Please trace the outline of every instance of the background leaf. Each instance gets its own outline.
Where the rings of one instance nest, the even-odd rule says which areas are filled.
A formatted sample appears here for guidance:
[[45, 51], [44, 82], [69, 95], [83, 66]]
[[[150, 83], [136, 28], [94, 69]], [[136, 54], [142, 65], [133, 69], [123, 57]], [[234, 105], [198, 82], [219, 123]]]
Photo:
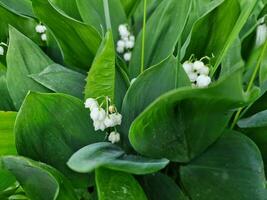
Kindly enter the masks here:
[[38, 46], [28, 38], [14, 28], [10, 26], [10, 40], [7, 55], [7, 84], [10, 95], [15, 105], [16, 109], [19, 109], [25, 97], [29, 90], [35, 91], [46, 92], [51, 91], [47, 89], [33, 80], [27, 76], [30, 74], [39, 73], [43, 70], [49, 65], [53, 63], [50, 58], [46, 56]]
[[12, 173], [20, 183], [29, 198], [39, 200], [49, 200], [53, 199], [62, 200], [76, 200], [78, 199], [75, 194], [74, 190], [71, 185], [62, 174], [48, 166], [22, 157], [8, 156], [1, 158], [2, 165]]
[[87, 182], [87, 177], [82, 175], [76, 174], [67, 167], [66, 163], [73, 153], [84, 146], [93, 143], [98, 142], [103, 140], [104, 136], [94, 131], [92, 123], [89, 118], [89, 114], [80, 100], [74, 97], [62, 94], [45, 94], [35, 93], [31, 92], [26, 98], [18, 114], [15, 126], [16, 142], [17, 150], [19, 154], [51, 165], [58, 169], [75, 183], [84, 187]]
[[155, 174], [144, 176], [141, 183], [147, 195], [150, 200], [171, 200], [175, 199], [180, 200], [186, 200], [188, 199], [183, 193], [179, 187], [171, 178], [166, 175], [160, 173], [156, 173], [158, 174]]
[[98, 194], [98, 199], [101, 200], [118, 200], [122, 199], [135, 200], [147, 200], [146, 196], [140, 185], [138, 183], [134, 178], [134, 177], [129, 174], [121, 172], [109, 170], [109, 169], [100, 168], [96, 170], [96, 182]]
[[72, 95], [81, 99], [83, 99], [83, 91], [85, 84], [85, 80], [86, 76], [82, 74], [72, 70], [66, 68], [60, 65], [56, 64], [51, 64], [53, 65], [50, 65], [41, 72], [38, 74], [32, 74], [28, 76], [40, 84], [53, 91], [59, 93], [63, 93]]
[[[100, 34], [103, 35], [106, 31], [107, 30], [104, 11], [103, 0], [86, 1], [82, 0], [76, 0], [82, 18], [85, 23], [90, 25], [97, 29]], [[120, 0], [108, 0], [110, 15], [112, 31], [115, 41], [117, 41], [118, 37], [118, 28], [120, 24], [124, 24], [127, 22], [126, 15], [124, 11]]]
[[[36, 33], [35, 28], [37, 24], [37, 22], [32, 18], [19, 14], [13, 10], [11, 10], [8, 6], [1, 2], [0, 3], [0, 18], [6, 20], [1, 20], [0, 25], [0, 41], [6, 41], [6, 40], [8, 36], [8, 26], [11, 25], [15, 27], [24, 34], [26, 35], [37, 43], [41, 44], [40, 36]], [[17, 2], [14, 4], [18, 5]]]
[[77, 6], [76, 0], [67, 0], [69, 1], [61, 0], [50, 0], [51, 2], [52, 3], [61, 10], [63, 11], [69, 16], [78, 20], [81, 20], [80, 14], [78, 9]]
[[[152, 15], [147, 22], [146, 32], [145, 39], [145, 56], [144, 65], [145, 69], [149, 67], [159, 63], [173, 53], [175, 47], [181, 35], [188, 17], [191, 6], [191, 0], [181, 0], [178, 4], [176, 0], [171, 0], [167, 1], [164, 1], [158, 6], [156, 10]], [[131, 78], [135, 78], [137, 76], [141, 73], [141, 59], [142, 37], [142, 30], [138, 35], [133, 53], [132, 58], [129, 65], [130, 73]]]
[[265, 199], [266, 195], [265, 178], [263, 167], [262, 159], [258, 150], [258, 149], [254, 143], [246, 137], [236, 132], [228, 131], [223, 135], [221, 139], [208, 149], [205, 153], [198, 157], [186, 166], [182, 166], [180, 171], [182, 183], [188, 193], [192, 199], [203, 200], [209, 197], [212, 199], [221, 200], [225, 199], [234, 200], [240, 199], [245, 200], [252, 200], [250, 199], [260, 200]]
[[101, 41], [100, 35], [98, 33], [95, 29], [88, 25], [86, 25], [69, 17], [56, 8], [51, 4], [49, 0], [32, 0], [33, 8], [35, 13], [43, 23], [47, 25], [50, 28], [57, 39], [63, 53], [64, 61], [67, 65], [73, 67], [88, 70], [99, 46]]

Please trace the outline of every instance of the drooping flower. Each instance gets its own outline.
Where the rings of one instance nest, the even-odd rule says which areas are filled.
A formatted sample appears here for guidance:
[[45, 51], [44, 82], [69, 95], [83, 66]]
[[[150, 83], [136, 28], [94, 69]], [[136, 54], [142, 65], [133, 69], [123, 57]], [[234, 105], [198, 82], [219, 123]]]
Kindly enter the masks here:
[[0, 48], [0, 54], [1, 56], [4, 55], [5, 52], [3, 47], [1, 45]]
[[110, 142], [114, 144], [115, 143], [119, 142], [120, 140], [120, 134], [117, 132], [114, 131], [110, 133], [108, 139]]

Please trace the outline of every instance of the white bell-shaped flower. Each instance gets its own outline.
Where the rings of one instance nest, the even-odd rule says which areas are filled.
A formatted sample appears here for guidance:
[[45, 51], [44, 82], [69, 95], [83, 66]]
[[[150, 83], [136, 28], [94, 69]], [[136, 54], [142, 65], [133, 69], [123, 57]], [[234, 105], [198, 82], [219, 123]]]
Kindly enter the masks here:
[[191, 82], [195, 82], [196, 81], [198, 77], [197, 73], [192, 72], [188, 74], [188, 76]]
[[128, 30], [126, 25], [124, 24], [123, 24], [119, 26], [119, 33], [121, 37], [127, 37], [131, 34], [130, 33]]
[[88, 98], [88, 100], [87, 98], [85, 102], [84, 105], [85, 103], [85, 108], [89, 108], [91, 110], [94, 108], [98, 108], [99, 106], [98, 102], [96, 102], [98, 101], [92, 98]]
[[3, 47], [1, 45], [0, 48], [0, 54], [1, 56], [4, 55], [5, 52]]
[[115, 143], [119, 142], [120, 140], [120, 134], [116, 132], [111, 132], [108, 138], [109, 141], [114, 144]]
[[47, 28], [43, 25], [40, 25], [40, 24], [36, 26], [35, 29], [37, 33], [45, 33], [46, 29]]
[[91, 110], [90, 116], [93, 121], [104, 121], [105, 117], [106, 117], [106, 113], [104, 109], [103, 108], [95, 107]]
[[203, 75], [201, 75], [197, 77], [196, 83], [197, 87], [202, 88], [207, 87], [211, 82], [211, 78], [209, 76]]
[[108, 116], [107, 116], [104, 121], [104, 123], [107, 128], [114, 127], [115, 125], [114, 120], [113, 120]]
[[106, 127], [103, 121], [99, 121], [97, 120], [93, 122], [93, 124], [96, 132], [97, 131], [99, 130], [104, 131]]
[[201, 68], [198, 70], [198, 72], [200, 75], [204, 75], [208, 76], [209, 74], [209, 67], [205, 66]]
[[133, 42], [135, 42], [135, 36], [134, 35], [130, 35], [129, 40]]
[[204, 63], [201, 61], [195, 61], [193, 64], [193, 70], [198, 72], [201, 68], [205, 67]]
[[134, 42], [129, 40], [125, 42], [125, 47], [128, 49], [132, 49], [134, 46]]
[[125, 41], [121, 40], [120, 39], [117, 43], [117, 47], [125, 48], [126, 44]]
[[41, 36], [41, 40], [43, 41], [47, 41], [47, 36], [44, 32]]
[[131, 60], [131, 56], [132, 56], [131, 52], [126, 52], [123, 56], [124, 60], [126, 61], [130, 61]]
[[186, 61], [187, 62], [183, 63], [183, 66], [182, 64], [184, 71], [188, 74], [193, 73], [193, 63]]
[[117, 52], [121, 54], [124, 53], [124, 47], [119, 47], [119, 45], [116, 49]]

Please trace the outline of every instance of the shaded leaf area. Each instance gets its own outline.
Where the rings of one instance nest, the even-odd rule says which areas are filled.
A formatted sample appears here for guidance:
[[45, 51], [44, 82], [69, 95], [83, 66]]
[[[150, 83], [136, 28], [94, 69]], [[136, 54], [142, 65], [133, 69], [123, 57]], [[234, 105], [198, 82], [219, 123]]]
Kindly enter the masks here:
[[33, 0], [32, 2], [34, 11], [41, 21], [49, 27], [55, 36], [61, 48], [63, 55], [65, 64], [71, 67], [87, 70], [89, 69], [94, 57], [101, 42], [101, 38], [98, 32], [91, 26], [84, 24], [69, 17], [53, 5], [51, 3], [49, 0]]
[[132, 175], [125, 173], [102, 168], [100, 168], [96, 170], [96, 174], [95, 176], [98, 195], [98, 199], [101, 200], [119, 200], [123, 199], [132, 200], [147, 200], [147, 198], [142, 188]]
[[187, 80], [187, 76], [182, 68], [177, 74], [178, 64], [177, 59], [170, 55], [168, 58], [157, 65], [148, 69], [136, 79], [127, 92], [124, 98], [122, 108], [123, 123], [119, 129], [120, 132], [123, 133], [122, 138], [124, 147], [129, 147], [128, 135], [130, 126], [136, 117], [151, 103], [157, 98], [161, 95], [175, 88], [176, 79], [176, 75], [178, 75], [177, 79], [179, 80], [177, 87], [192, 85]]
[[23, 15], [34, 17], [34, 13], [33, 15], [31, 0], [18, 0], [20, 1], [14, 0], [0, 0], [0, 2], [7, 6], [10, 9]]
[[142, 0], [120, 0], [125, 12], [128, 17], [130, 17], [134, 12], [138, 5], [141, 1]]
[[16, 178], [23, 188], [28, 197], [32, 199], [41, 200], [49, 200], [53, 199], [60, 200], [78, 200], [78, 199], [70, 182], [59, 172], [53, 168], [47, 165], [28, 159], [22, 157], [6, 156], [1, 158], [1, 163], [2, 167], [10, 171]]
[[85, 92], [85, 98], [96, 98], [102, 96], [108, 96], [111, 100], [113, 102], [115, 98], [115, 53], [112, 34], [109, 30], [109, 32], [107, 32], [106, 36], [101, 45], [94, 60], [89, 72], [86, 80], [86, 84], [84, 94]]
[[53, 65], [50, 65], [41, 72], [37, 74], [32, 74], [28, 76], [32, 78], [32, 79], [54, 92], [67, 94], [72, 95], [78, 98], [83, 99], [83, 92], [85, 84], [85, 80], [86, 76], [82, 74], [72, 70], [66, 68], [60, 65], [56, 64], [51, 64]]
[[[168, 1], [163, 1], [157, 8], [147, 22], [145, 38], [145, 48], [144, 69], [145, 69], [159, 63], [166, 58], [171, 54], [172, 54], [179, 39], [180, 38], [188, 17], [191, 6], [191, 1], [185, 0], [181, 0], [178, 5], [177, 0], [170, 0]], [[142, 36], [143, 32], [141, 31], [138, 35], [133, 53], [132, 58], [129, 65], [130, 75], [131, 79], [137, 77], [141, 72], [141, 62]]]
[[81, 20], [81, 18], [77, 5], [77, 0], [67, 0], [69, 1], [61, 0], [50, 0], [50, 2], [54, 5], [60, 10], [67, 14], [69, 16], [75, 19], [80, 20]]
[[0, 111], [0, 156], [7, 155], [16, 155], [15, 139], [14, 130], [14, 126], [17, 113], [15, 112], [6, 112]]
[[82, 101], [74, 97], [62, 94], [43, 94], [31, 92], [26, 98], [18, 114], [15, 126], [16, 142], [17, 150], [19, 154], [51, 165], [58, 169], [69, 178], [70, 178], [75, 186], [86, 187], [87, 183], [87, 176], [76, 174], [67, 167], [66, 163], [72, 154], [84, 146], [97, 142], [103, 141], [104, 135], [94, 131], [94, 129], [87, 110], [85, 109]]
[[200, 18], [208, 14], [221, 4], [222, 4], [224, 0], [196, 0], [192, 1], [192, 6], [190, 14], [184, 30], [182, 36], [182, 43], [184, 43], [189, 36], [191, 30], [195, 22]]
[[68, 166], [75, 171], [82, 173], [87, 173], [92, 171], [97, 168], [102, 167], [107, 168], [118, 171], [121, 171], [134, 174], [147, 174], [155, 172], [160, 170], [166, 166], [170, 162], [166, 159], [153, 159], [140, 156], [136, 155], [128, 155], [119, 147], [110, 143], [103, 142], [101, 143], [97, 143], [89, 145], [81, 149], [74, 153], [68, 162]]
[[10, 172], [6, 169], [4, 169], [0, 161], [0, 198], [5, 200], [17, 190], [18, 186], [17, 186], [15, 177], [13, 176], [11, 172]]
[[[20, 31], [36, 42], [36, 43], [41, 44], [40, 36], [36, 33], [35, 28], [37, 24], [37, 22], [32, 18], [19, 14], [13, 9], [7, 6], [5, 2], [0, 1], [0, 18], [6, 20], [1, 20], [0, 25], [0, 41], [6, 41], [6, 40], [8, 36], [8, 29], [9, 25], [11, 25], [15, 27]], [[16, 0], [16, 3], [12, 2], [16, 5], [18, 5]], [[11, 2], [7, 3], [10, 4]]]
[[27, 76], [31, 74], [39, 73], [45, 69], [49, 65], [53, 64], [53, 61], [47, 56], [42, 51], [36, 44], [13, 27], [10, 27], [9, 35], [10, 39], [7, 55], [6, 60], [7, 58], [7, 84], [10, 95], [16, 108], [19, 109], [25, 97], [29, 90], [36, 91], [45, 92], [49, 92], [49, 90], [29, 77]]
[[[78, 8], [80, 12], [82, 18], [85, 23], [90, 25], [97, 29], [100, 34], [103, 35], [107, 30], [104, 11], [103, 0], [86, 1], [82, 0], [76, 0], [77, 2]], [[118, 28], [120, 24], [124, 24], [127, 23], [126, 15], [121, 2], [120, 0], [109, 0], [108, 2], [109, 6], [111, 25], [112, 31], [115, 41], [117, 41], [119, 36], [118, 32]]]
[[171, 178], [166, 175], [160, 173], [156, 173], [158, 174], [147, 175], [142, 178], [141, 183], [142, 186], [147, 196], [150, 200], [175, 200], [173, 199], [180, 200], [188, 200], [188, 198], [184, 195], [182, 191], [179, 187]]
[[267, 158], [266, 154], [267, 148], [267, 111], [265, 110], [260, 112], [246, 118], [239, 120], [238, 125], [242, 132], [244, 133], [251, 139], [256, 143], [260, 150], [264, 161], [265, 167], [265, 172], [267, 172], [267, 167], [266, 169], [267, 163]]
[[266, 193], [267, 195], [265, 184], [266, 182], [264, 172], [262, 159], [259, 151], [256, 145], [249, 139], [245, 136], [236, 132], [230, 131], [226, 131], [224, 135], [213, 145], [206, 151], [187, 165], [181, 167], [180, 172], [182, 183], [191, 199], [198, 200], [206, 200], [208, 196], [212, 199], [221, 200], [227, 199], [232, 200], [252, 200], [250, 199], [261, 200], [266, 199]]
[[193, 53], [197, 58], [201, 58], [205, 56], [215, 56], [212, 61], [216, 68], [218, 67], [227, 51], [238, 36], [240, 31], [246, 22], [255, 5], [258, 0], [244, 0], [240, 1], [236, 0], [225, 0], [221, 5], [208, 14], [199, 19], [195, 24], [191, 32], [191, 37], [189, 37], [183, 48], [183, 52], [185, 52], [185, 60], [189, 58]]
[[15, 108], [13, 104], [13, 102], [11, 98], [7, 87], [6, 74], [6, 67], [4, 66], [0, 63], [0, 97], [1, 95], [0, 104], [0, 110], [5, 111], [11, 111], [15, 110]]
[[[238, 108], [247, 103], [248, 99], [244, 95], [242, 85], [241, 70], [238, 70], [229, 76], [222, 79], [208, 88], [201, 89], [197, 88], [183, 88], [171, 91], [159, 97], [140, 114], [131, 125], [129, 138], [131, 143], [136, 151], [144, 155], [156, 158], [160, 158], [164, 157], [172, 161], [183, 162], [187, 162], [201, 153], [210, 145], [218, 139], [227, 125], [232, 115], [234, 108]], [[212, 121], [216, 123], [209, 123]]]

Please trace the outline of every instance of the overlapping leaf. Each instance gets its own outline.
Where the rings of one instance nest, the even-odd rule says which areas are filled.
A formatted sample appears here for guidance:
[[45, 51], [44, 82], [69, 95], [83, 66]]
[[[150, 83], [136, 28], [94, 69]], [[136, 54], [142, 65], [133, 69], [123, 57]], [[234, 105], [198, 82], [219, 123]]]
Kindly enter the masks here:
[[74, 97], [62, 94], [43, 94], [31, 92], [26, 98], [18, 114], [15, 126], [16, 141], [17, 149], [19, 154], [37, 160], [44, 162], [53, 166], [70, 178], [73, 179], [73, 183], [86, 183], [86, 176], [79, 175], [71, 171], [65, 164], [72, 154], [84, 146], [93, 143], [102, 141], [104, 136], [94, 131], [92, 123], [89, 118], [89, 114], [80, 100]]
[[[138, 116], [131, 126], [129, 138], [135, 150], [144, 155], [156, 158], [160, 158], [164, 157], [173, 161], [186, 162], [198, 155], [219, 138], [227, 125], [231, 117], [233, 108], [237, 108], [245, 104], [246, 99], [243, 93], [241, 77], [241, 71], [239, 70], [227, 77], [223, 79], [209, 88], [201, 89], [184, 88], [171, 91], [161, 96], [157, 99], [143, 112]], [[209, 122], [214, 121], [214, 123]]]
[[233, 131], [226, 131], [219, 141], [212, 146], [204, 153], [185, 166], [182, 166], [180, 172], [182, 183], [191, 199], [206, 200], [208, 196], [210, 199], [223, 200], [227, 199], [230, 200], [249, 200], [253, 199], [258, 200], [262, 200], [266, 198], [267, 191], [264, 183], [266, 183], [263, 166], [262, 159], [256, 145], [245, 136]]

